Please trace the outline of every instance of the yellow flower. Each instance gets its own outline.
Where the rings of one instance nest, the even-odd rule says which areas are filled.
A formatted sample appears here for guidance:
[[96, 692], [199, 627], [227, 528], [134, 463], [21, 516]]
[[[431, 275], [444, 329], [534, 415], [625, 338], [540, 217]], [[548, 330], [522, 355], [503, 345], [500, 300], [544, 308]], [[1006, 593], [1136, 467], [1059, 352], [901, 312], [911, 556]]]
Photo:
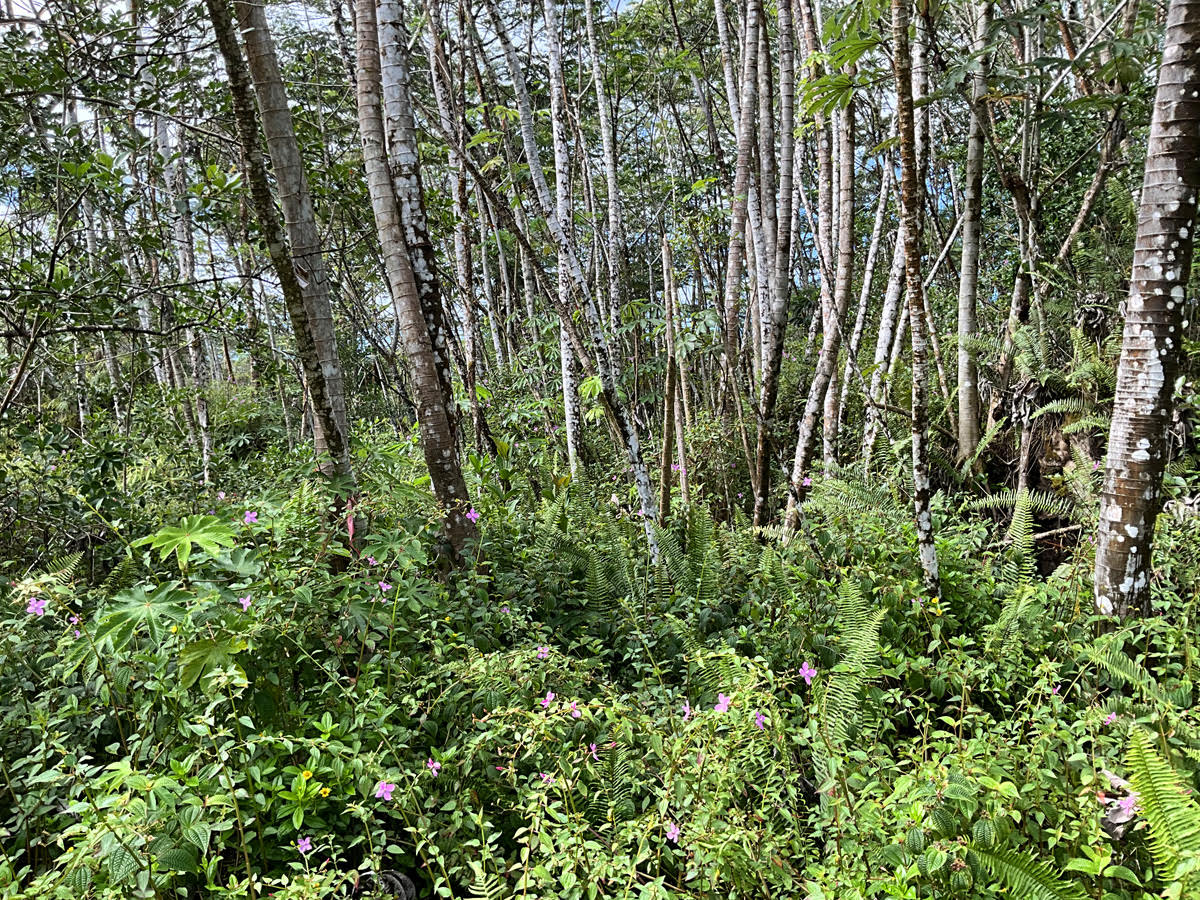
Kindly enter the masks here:
[[305, 769], [301, 774], [302, 778], [306, 781], [313, 777], [313, 771]]
[[330, 788], [326, 787], [322, 787], [319, 794], [323, 797], [328, 797], [330, 793]]

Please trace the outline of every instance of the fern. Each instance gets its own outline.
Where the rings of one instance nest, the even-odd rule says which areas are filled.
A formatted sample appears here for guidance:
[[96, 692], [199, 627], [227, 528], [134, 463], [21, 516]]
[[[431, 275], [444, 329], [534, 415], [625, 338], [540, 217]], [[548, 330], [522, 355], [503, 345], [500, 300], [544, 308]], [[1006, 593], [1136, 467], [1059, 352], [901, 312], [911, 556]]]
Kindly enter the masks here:
[[1005, 849], [992, 849], [974, 845], [969, 852], [983, 862], [991, 875], [1007, 887], [1012, 897], [1024, 900], [1087, 900], [1087, 895], [1080, 886], [1060, 878], [1050, 869], [1049, 865], [1023, 853]]
[[[1058, 496], [1044, 491], [1027, 491], [1027, 501], [1031, 512], [1050, 517], [1073, 519], [1078, 513], [1077, 505], [1071, 497]], [[1021, 492], [1011, 489], [1007, 489], [996, 494], [971, 500], [964, 506], [967, 511], [996, 511], [1015, 507], [1021, 498]]]
[[[1150, 848], [1162, 881], [1172, 881], [1177, 869], [1184, 868], [1191, 873], [1200, 862], [1200, 806], [1187, 796], [1177, 774], [1155, 751], [1148, 735], [1140, 728], [1133, 730], [1127, 754], [1130, 781], [1137, 794], [1142, 813], [1150, 825], [1149, 836]], [[1188, 895], [1185, 885], [1183, 895]]]
[[468, 896], [474, 900], [503, 900], [507, 895], [506, 890], [501, 880], [496, 874], [484, 871], [481, 865], [476, 862], [472, 862], [473, 878], [468, 890]]

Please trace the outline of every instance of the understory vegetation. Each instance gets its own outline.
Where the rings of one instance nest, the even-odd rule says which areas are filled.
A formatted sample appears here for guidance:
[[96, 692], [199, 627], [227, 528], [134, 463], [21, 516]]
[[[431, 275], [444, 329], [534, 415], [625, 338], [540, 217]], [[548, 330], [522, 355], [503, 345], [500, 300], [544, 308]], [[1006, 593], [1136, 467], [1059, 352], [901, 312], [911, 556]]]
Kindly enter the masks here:
[[1092, 612], [1089, 541], [1035, 540], [1049, 497], [981, 505], [947, 490], [934, 503], [943, 596], [923, 597], [903, 465], [884, 457], [869, 482], [850, 469], [816, 481], [801, 532], [784, 544], [753, 531], [738, 507], [718, 520], [701, 501], [681, 508], [658, 529], [659, 564], [651, 564], [624, 469], [556, 485], [547, 438], [504, 444], [496, 459], [469, 459], [480, 536], [465, 571], [449, 572], [414, 440], [377, 426], [354, 449], [361, 494], [348, 523], [328, 524], [332, 497], [308, 450], [289, 450], [262, 425], [229, 441], [260, 443], [255, 454], [222, 456], [210, 489], [196, 489], [180, 456], [155, 435], [82, 444], [49, 427], [21, 430], [8, 446], [2, 481], [17, 504], [6, 531], [0, 681], [3, 702], [0, 884], [5, 898], [406, 896], [408, 878], [422, 897], [1109, 897], [1190, 896], [1198, 879], [1200, 727], [1194, 707], [1200, 519], [1184, 513], [1161, 521], [1151, 615], [1114, 630]]

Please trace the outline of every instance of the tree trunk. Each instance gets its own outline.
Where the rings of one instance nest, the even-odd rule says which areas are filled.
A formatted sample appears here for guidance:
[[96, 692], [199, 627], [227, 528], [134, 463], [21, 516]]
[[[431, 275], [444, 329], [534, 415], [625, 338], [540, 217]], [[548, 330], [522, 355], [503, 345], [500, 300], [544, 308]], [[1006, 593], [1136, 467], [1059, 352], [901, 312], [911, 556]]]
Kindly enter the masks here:
[[[342, 377], [333, 337], [323, 265], [317, 243], [290, 246], [276, 208], [266, 164], [259, 146], [259, 120], [255, 113], [251, 74], [256, 71], [263, 87], [258, 96], [269, 147], [280, 156], [275, 168], [286, 218], [290, 213], [295, 233], [316, 239], [316, 229], [278, 66], [264, 20], [255, 25], [263, 10], [239, 3], [251, 22], [241, 22], [241, 30], [253, 50], [254, 66], [249, 68], [237, 39], [238, 29], [234, 24], [225, 0], [205, 0], [230, 83], [232, 105], [255, 214], [277, 276], [293, 328], [298, 355], [315, 413], [314, 441], [319, 456], [329, 461], [324, 471], [354, 485], [348, 447]], [[319, 309], [324, 298], [324, 323], [314, 321], [312, 308]]]
[[[845, 107], [836, 118], [838, 126], [838, 231], [837, 264], [834, 286], [834, 306], [838, 313], [837, 326], [840, 330], [852, 287], [855, 245], [854, 230], [855, 219], [854, 200], [855, 168], [854, 150], [855, 144], [855, 106], [852, 94]], [[835, 365], [825, 397], [823, 440], [823, 460], [826, 471], [835, 466], [837, 461], [837, 442], [840, 420], [840, 393], [837, 383], [836, 358]], [[853, 78], [855, 73], [854, 66], [844, 69], [848, 77]]]
[[[358, 0], [356, 20], [358, 55], [357, 106], [368, 187], [388, 279], [396, 303], [414, 397], [422, 447], [435, 495], [443, 511], [446, 535], [455, 555], [460, 556], [468, 539], [475, 537], [475, 527], [467, 518], [468, 496], [460, 465], [452, 418], [445, 402], [437, 360], [423, 310], [410, 248], [406, 245], [399, 202], [395, 194], [385, 146], [382, 107], [381, 70], [375, 0]], [[405, 53], [403, 44], [395, 52]]]
[[664, 394], [664, 408], [660, 470], [659, 512], [661, 521], [665, 522], [669, 515], [671, 494], [673, 444], [676, 440], [675, 419], [677, 380], [673, 315], [675, 284], [671, 249], [668, 237], [664, 234], [662, 240], [663, 304], [665, 315], [666, 374]]
[[[962, 247], [958, 301], [958, 459], [963, 460], [974, 452], [980, 440], [980, 420], [977, 365], [974, 349], [969, 345], [977, 330], [977, 299], [982, 201], [982, 182], [984, 147], [984, 132], [980, 114], [986, 87], [986, 75], [981, 69], [973, 77], [972, 94], [973, 102], [968, 135], [964, 188]], [[983, 3], [976, 26], [975, 50], [982, 55], [987, 44], [992, 8], [990, 0]]]
[[1167, 432], [1172, 413], [1174, 384], [1181, 354], [1183, 312], [1191, 266], [1200, 179], [1200, 0], [1172, 0], [1167, 16], [1166, 36], [1150, 130], [1134, 255], [1100, 513], [1095, 572], [1095, 601], [1100, 614], [1123, 616], [1148, 609], [1152, 543], [1167, 452]]
[[940, 594], [939, 574], [930, 505], [930, 483], [927, 409], [928, 397], [928, 366], [925, 332], [920, 236], [923, 197], [919, 174], [914, 127], [914, 109], [912, 87], [912, 66], [908, 37], [909, 17], [908, 0], [892, 0], [893, 63], [897, 87], [897, 115], [901, 171], [901, 204], [904, 227], [904, 253], [912, 354], [912, 447], [915, 518], [919, 553], [926, 589], [932, 597]]

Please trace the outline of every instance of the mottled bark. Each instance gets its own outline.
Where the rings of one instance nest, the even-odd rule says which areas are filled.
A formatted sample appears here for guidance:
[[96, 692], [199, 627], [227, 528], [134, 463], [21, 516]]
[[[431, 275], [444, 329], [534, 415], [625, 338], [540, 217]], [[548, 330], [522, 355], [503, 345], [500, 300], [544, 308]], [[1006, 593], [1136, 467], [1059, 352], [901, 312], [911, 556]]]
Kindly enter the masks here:
[[912, 449], [915, 517], [919, 553], [926, 589], [931, 596], [939, 596], [940, 584], [930, 505], [931, 491], [929, 464], [928, 412], [928, 368], [921, 269], [921, 212], [923, 201], [916, 147], [912, 85], [912, 66], [908, 37], [909, 19], [908, 0], [892, 0], [893, 65], [897, 88], [897, 117], [901, 171], [901, 207], [904, 226], [904, 252], [912, 357]]
[[1167, 432], [1172, 413], [1174, 382], [1181, 355], [1183, 310], [1192, 262], [1197, 201], [1200, 190], [1200, 0], [1172, 0], [1168, 13], [1164, 49], [1154, 105], [1140, 202], [1137, 232], [1100, 513], [1095, 572], [1095, 599], [1098, 612], [1122, 616], [1148, 609], [1152, 543], [1167, 452]]
[[[276, 163], [276, 180], [283, 193], [285, 180], [290, 184], [284, 210], [298, 216], [306, 208], [312, 215], [302, 168], [298, 169], [299, 155], [273, 48], [264, 27], [243, 24], [241, 30], [249, 44], [252, 39], [258, 56], [254, 67], [248, 66], [237, 39], [238, 32], [225, 0], [205, 0], [230, 85], [232, 105], [254, 212], [282, 292], [296, 342], [297, 353], [315, 414], [314, 441], [319, 455], [329, 460], [327, 472], [353, 484], [347, 437], [342, 380], [335, 347], [329, 346], [333, 323], [328, 319], [324, 346], [319, 341], [309, 302], [317, 286], [314, 258], [320, 259], [320, 246], [291, 247], [272, 195], [267, 167], [260, 148], [259, 119], [254, 107], [257, 93], [265, 130], [269, 112], [272, 124], [267, 145], [277, 151], [281, 159], [291, 163], [286, 180]], [[259, 93], [250, 83], [256, 67], [265, 89]], [[315, 237], [315, 221], [309, 218], [307, 226], [296, 229]], [[324, 295], [328, 314], [328, 290]]]
[[764, 360], [759, 396], [754, 487], [755, 493], [753, 520], [756, 525], [764, 525], [768, 515], [772, 450], [771, 445], [791, 290], [791, 263], [793, 224], [794, 138], [795, 78], [794, 65], [794, 27], [790, 0], [778, 0], [780, 127], [779, 206], [776, 218], [778, 233], [776, 240], [771, 304], [763, 318], [762, 329]]
[[388, 280], [400, 317], [401, 334], [409, 366], [409, 374], [416, 406], [421, 445], [435, 495], [443, 511], [446, 536], [456, 556], [461, 554], [467, 541], [475, 536], [475, 527], [466, 517], [469, 505], [450, 411], [445, 404], [437, 360], [423, 310], [411, 249], [405, 243], [400, 207], [389, 168], [382, 111], [381, 70], [375, 0], [358, 0], [356, 20], [358, 59], [357, 104], [367, 182]]

